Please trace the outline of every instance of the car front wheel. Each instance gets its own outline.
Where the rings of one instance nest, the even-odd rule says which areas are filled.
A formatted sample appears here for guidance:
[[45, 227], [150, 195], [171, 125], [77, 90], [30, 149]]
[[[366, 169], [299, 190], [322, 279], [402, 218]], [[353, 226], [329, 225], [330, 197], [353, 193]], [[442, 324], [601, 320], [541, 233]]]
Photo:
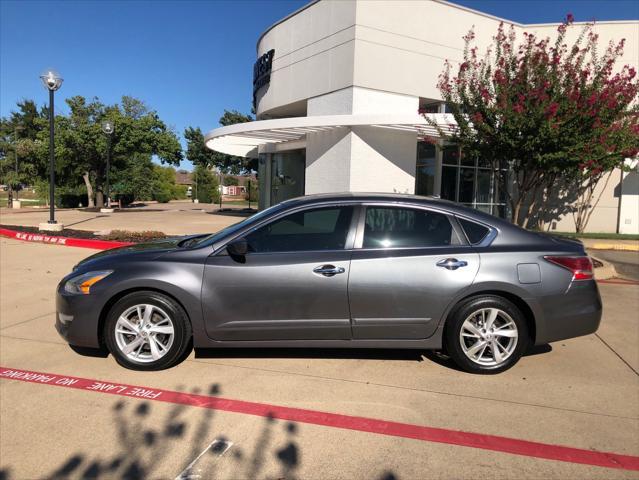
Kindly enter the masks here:
[[186, 314], [179, 304], [167, 296], [154, 292], [135, 292], [120, 299], [110, 310], [105, 326], [105, 336], [107, 347], [119, 364], [129, 369], [149, 371], [168, 368], [180, 362], [190, 350], [191, 326]]
[[446, 326], [445, 341], [446, 350], [456, 364], [467, 372], [484, 374], [501, 372], [513, 366], [521, 357], [529, 344], [529, 337], [527, 325], [524, 317], [520, 310], [511, 302], [501, 297], [495, 296], [483, 296], [470, 299], [457, 308]]

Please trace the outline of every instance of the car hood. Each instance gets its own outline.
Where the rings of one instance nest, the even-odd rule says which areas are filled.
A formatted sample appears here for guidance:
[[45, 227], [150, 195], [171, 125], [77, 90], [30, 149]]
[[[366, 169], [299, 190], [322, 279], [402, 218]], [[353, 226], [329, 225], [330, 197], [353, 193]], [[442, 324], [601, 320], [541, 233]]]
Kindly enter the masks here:
[[86, 258], [77, 264], [74, 269], [97, 266], [97, 265], [104, 266], [121, 261], [128, 261], [133, 259], [140, 260], [151, 260], [165, 253], [178, 249], [181, 242], [190, 238], [194, 238], [200, 235], [191, 235], [187, 236], [180, 236], [144, 243], [130, 245], [102, 251]]

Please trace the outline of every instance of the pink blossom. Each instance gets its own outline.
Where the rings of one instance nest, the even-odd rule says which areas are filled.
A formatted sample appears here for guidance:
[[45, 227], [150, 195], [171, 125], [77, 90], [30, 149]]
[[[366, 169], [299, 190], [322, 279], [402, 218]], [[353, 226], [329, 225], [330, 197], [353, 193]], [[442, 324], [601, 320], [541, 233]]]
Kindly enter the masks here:
[[479, 112], [475, 112], [471, 117], [473, 122], [477, 124], [483, 122], [483, 115]]

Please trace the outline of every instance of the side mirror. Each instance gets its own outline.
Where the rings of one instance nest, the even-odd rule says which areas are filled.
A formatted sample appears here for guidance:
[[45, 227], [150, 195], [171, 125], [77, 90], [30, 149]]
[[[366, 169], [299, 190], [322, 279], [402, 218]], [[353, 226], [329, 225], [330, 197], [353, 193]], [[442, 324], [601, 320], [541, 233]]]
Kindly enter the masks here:
[[248, 251], [248, 244], [245, 238], [241, 238], [235, 240], [227, 245], [227, 251], [231, 256], [242, 257], [246, 255]]

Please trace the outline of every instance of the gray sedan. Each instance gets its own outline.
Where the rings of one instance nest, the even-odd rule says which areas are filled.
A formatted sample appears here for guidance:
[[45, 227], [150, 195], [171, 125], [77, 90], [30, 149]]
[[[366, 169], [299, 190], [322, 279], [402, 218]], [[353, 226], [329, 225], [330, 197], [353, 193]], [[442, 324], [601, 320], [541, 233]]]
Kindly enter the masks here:
[[590, 260], [579, 242], [526, 231], [496, 217], [443, 200], [415, 196], [382, 194], [335, 194], [302, 197], [283, 202], [215, 234], [183, 237], [100, 252], [79, 263], [57, 288], [57, 330], [73, 347], [107, 348], [122, 366], [139, 370], [159, 370], [176, 364], [195, 348], [262, 347], [399, 348], [444, 350], [460, 368], [473, 373], [497, 373], [514, 365], [528, 347], [596, 332], [603, 311]]

